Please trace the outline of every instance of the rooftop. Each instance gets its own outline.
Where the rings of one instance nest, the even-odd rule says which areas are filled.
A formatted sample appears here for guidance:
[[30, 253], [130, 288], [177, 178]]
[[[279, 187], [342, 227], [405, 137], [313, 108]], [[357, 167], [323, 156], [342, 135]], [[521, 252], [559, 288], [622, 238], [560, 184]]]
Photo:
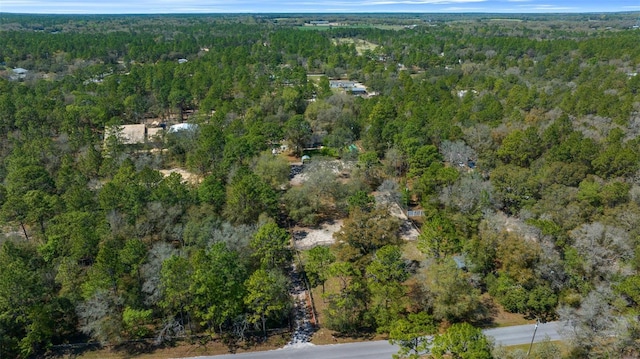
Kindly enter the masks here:
[[145, 140], [146, 128], [144, 124], [134, 124], [132, 125], [125, 125], [117, 126], [118, 132], [116, 132], [116, 126], [110, 126], [105, 129], [105, 139], [110, 136], [117, 135], [123, 144], [131, 144], [144, 143]]

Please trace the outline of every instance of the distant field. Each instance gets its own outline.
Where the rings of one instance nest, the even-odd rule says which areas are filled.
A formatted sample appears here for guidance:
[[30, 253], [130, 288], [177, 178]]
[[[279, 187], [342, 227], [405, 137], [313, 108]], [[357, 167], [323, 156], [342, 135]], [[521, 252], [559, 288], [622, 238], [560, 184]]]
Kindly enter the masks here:
[[489, 21], [497, 21], [514, 22], [520, 22], [524, 21], [522, 19], [508, 18], [500, 19], [502, 18], [492, 18], [494, 19], [489, 19]]
[[376, 49], [378, 45], [364, 40], [352, 38], [344, 38], [340, 39], [333, 39], [334, 44], [355, 44], [356, 50], [358, 55], [362, 55], [365, 51], [369, 50], [372, 51]]
[[405, 26], [401, 25], [373, 25], [372, 27], [385, 30], [401, 30], [405, 28]]
[[324, 31], [335, 28], [375, 28], [385, 30], [400, 30], [406, 28], [402, 25], [383, 25], [363, 24], [359, 24], [349, 25], [345, 24], [331, 25], [310, 25], [305, 25], [298, 28], [305, 30], [313, 30]]

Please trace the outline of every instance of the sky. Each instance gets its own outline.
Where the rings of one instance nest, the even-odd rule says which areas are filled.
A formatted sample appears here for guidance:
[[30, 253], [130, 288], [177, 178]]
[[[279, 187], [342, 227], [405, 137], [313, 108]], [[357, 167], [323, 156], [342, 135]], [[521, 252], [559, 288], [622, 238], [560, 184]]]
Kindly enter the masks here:
[[364, 13], [389, 12], [448, 13], [481, 12], [498, 13], [563, 13], [640, 11], [640, 0], [314, 0], [164, 0], [0, 0], [0, 12], [54, 14], [149, 14], [172, 13]]

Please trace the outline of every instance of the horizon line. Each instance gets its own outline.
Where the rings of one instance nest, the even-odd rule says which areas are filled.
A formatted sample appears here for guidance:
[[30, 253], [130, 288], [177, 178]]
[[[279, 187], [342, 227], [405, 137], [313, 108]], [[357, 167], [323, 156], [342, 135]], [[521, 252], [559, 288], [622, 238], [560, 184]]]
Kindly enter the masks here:
[[71, 12], [12, 12], [0, 11], [0, 15], [44, 15], [89, 16], [100, 15], [104, 16], [139, 15], [280, 15], [312, 15], [316, 14], [329, 15], [360, 15], [383, 14], [408, 14], [412, 15], [419, 14], [437, 15], [458, 14], [483, 14], [506, 15], [569, 15], [592, 14], [625, 14], [640, 13], [640, 10], [595, 11], [565, 11], [533, 12], [523, 11], [519, 12], [501, 11], [436, 11], [432, 12], [416, 11], [408, 11], [376, 11], [362, 12], [340, 11], [328, 12], [309, 11], [287, 12], [289, 11], [271, 12], [253, 12], [249, 11], [215, 12], [150, 12], [146, 13], [136, 12], [111, 13]]

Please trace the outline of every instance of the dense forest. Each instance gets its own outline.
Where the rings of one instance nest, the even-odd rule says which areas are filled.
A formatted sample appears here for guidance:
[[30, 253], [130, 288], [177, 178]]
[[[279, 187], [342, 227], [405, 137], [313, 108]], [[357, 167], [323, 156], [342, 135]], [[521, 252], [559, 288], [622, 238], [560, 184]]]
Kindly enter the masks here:
[[[636, 357], [640, 355], [640, 80], [640, 34], [634, 14], [521, 16], [455, 15], [325, 16], [331, 26], [308, 26], [320, 17], [283, 15], [50, 16], [0, 14], [0, 336], [0, 358], [53, 356], [64, 344], [97, 343], [107, 346], [140, 340], [159, 347], [194, 337], [235, 343], [292, 328], [294, 302], [290, 294], [293, 271], [302, 272], [323, 303], [320, 326], [340, 335], [383, 334], [403, 347], [398, 357], [416, 357], [429, 345], [433, 358], [519, 358], [522, 353], [492, 347], [477, 328], [493, 325], [497, 308], [532, 320], [569, 322], [563, 355], [572, 358]], [[297, 251], [292, 228], [314, 228], [334, 219], [343, 221], [331, 245]], [[390, 213], [393, 206], [423, 212], [412, 220], [421, 232], [415, 241], [403, 240], [403, 221]], [[158, 128], [159, 135], [132, 144], [119, 132], [132, 123]], [[336, 79], [364, 84], [368, 94], [360, 97], [330, 85]], [[304, 155], [311, 157], [302, 167], [303, 183], [291, 182], [292, 170]], [[551, 342], [537, 358], [560, 357], [559, 348]], [[415, 339], [437, 333], [432, 343]], [[169, 126], [185, 122], [189, 125], [178, 131]], [[411, 256], [409, 244], [420, 252]]]

